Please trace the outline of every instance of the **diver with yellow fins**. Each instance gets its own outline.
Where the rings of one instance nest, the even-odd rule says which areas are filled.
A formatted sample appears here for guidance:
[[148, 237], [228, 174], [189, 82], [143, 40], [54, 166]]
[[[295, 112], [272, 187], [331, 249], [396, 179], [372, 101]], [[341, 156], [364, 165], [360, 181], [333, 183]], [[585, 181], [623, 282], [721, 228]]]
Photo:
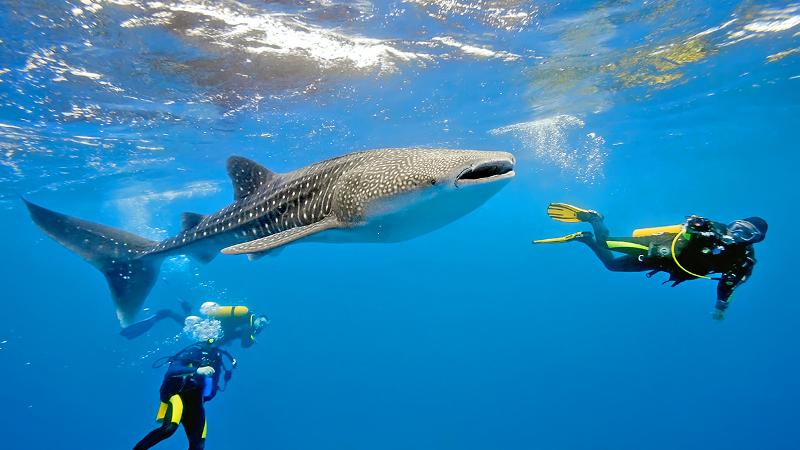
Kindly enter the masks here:
[[[620, 272], [649, 271], [648, 278], [661, 271], [669, 273], [673, 287], [685, 281], [702, 278], [718, 280], [717, 299], [713, 316], [717, 320], [723, 319], [734, 291], [751, 276], [756, 261], [753, 245], [765, 239], [768, 227], [767, 222], [758, 216], [737, 220], [727, 225], [698, 216], [691, 216], [682, 224], [634, 230], [631, 237], [610, 237], [601, 214], [596, 211], [581, 208], [565, 203], [550, 203], [546, 213], [554, 220], [570, 223], [586, 222], [592, 226], [594, 232], [579, 232], [556, 238], [534, 240], [533, 244], [553, 244], [578, 241], [590, 247], [608, 270]], [[711, 278], [709, 274], [720, 273], [720, 278]], [[617, 257], [611, 252], [620, 252], [622, 256]]]
[[[172, 436], [176, 431], [179, 425], [183, 425], [189, 444], [189, 450], [204, 450], [207, 427], [204, 403], [213, 399], [217, 392], [224, 391], [237, 365], [236, 360], [226, 351], [219, 348], [219, 343], [212, 338], [191, 345], [172, 356], [163, 358], [154, 363], [154, 368], [169, 364], [160, 389], [160, 397], [161, 401], [157, 415], [157, 420], [161, 425], [149, 433], [135, 445], [134, 450], [145, 450]], [[220, 386], [221, 377], [224, 381], [224, 385]]]

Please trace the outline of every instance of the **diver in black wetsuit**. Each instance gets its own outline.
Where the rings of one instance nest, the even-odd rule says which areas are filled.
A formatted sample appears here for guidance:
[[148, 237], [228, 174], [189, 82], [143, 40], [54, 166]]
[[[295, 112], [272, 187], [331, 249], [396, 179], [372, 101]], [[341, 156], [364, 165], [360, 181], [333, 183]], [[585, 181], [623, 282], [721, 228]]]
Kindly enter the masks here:
[[[161, 402], [156, 419], [163, 424], [149, 433], [135, 446], [133, 450], [145, 450], [172, 436], [182, 423], [189, 442], [189, 450], [204, 450], [206, 431], [204, 403], [213, 399], [217, 392], [223, 390], [220, 386], [220, 377], [224, 379], [226, 387], [237, 361], [227, 352], [217, 347], [212, 340], [193, 344], [160, 364], [169, 363], [160, 391]], [[231, 367], [227, 367], [222, 359], [228, 359]], [[153, 367], [160, 367], [158, 361]]]
[[[727, 225], [697, 216], [690, 216], [683, 225], [636, 230], [633, 236], [621, 238], [609, 237], [609, 233], [603, 222], [603, 216], [597, 212], [562, 203], [552, 203], [548, 208], [548, 215], [553, 219], [566, 222], [588, 222], [594, 229], [594, 238], [591, 232], [579, 232], [558, 238], [537, 240], [533, 243], [560, 243], [576, 240], [584, 243], [591, 248], [607, 268], [612, 271], [627, 272], [650, 271], [649, 277], [660, 271], [669, 273], [672, 286], [697, 278], [711, 279], [707, 274], [722, 273], [717, 288], [717, 299], [713, 316], [717, 320], [723, 319], [734, 291], [751, 276], [756, 261], [753, 245], [764, 240], [768, 227], [766, 221], [758, 216], [735, 221]], [[615, 257], [611, 251], [623, 252], [624, 256]]]
[[[239, 339], [242, 348], [247, 348], [252, 346], [256, 341], [256, 336], [261, 333], [269, 322], [268, 316], [252, 312], [248, 307], [240, 305], [230, 306], [224, 306], [220, 305], [215, 302], [204, 302], [200, 308], [200, 312], [211, 320], [219, 321], [221, 332], [221, 336], [217, 339], [217, 343], [221, 345], [227, 345]], [[187, 323], [202, 320], [197, 316], [192, 316], [187, 319]]]
[[[204, 302], [200, 308], [201, 313], [210, 319], [219, 321], [222, 334], [217, 340], [217, 344], [226, 345], [238, 339], [242, 348], [248, 348], [255, 343], [257, 335], [261, 333], [270, 320], [266, 315], [254, 313], [248, 307], [240, 305], [230, 306], [221, 306], [214, 302]], [[129, 339], [133, 339], [142, 335], [151, 329], [155, 323], [167, 318], [171, 319], [182, 326], [187, 327], [202, 321], [201, 317], [191, 315], [191, 308], [186, 301], [180, 300], [184, 315], [180, 314], [168, 309], [161, 310], [146, 318], [121, 329], [120, 334]]]

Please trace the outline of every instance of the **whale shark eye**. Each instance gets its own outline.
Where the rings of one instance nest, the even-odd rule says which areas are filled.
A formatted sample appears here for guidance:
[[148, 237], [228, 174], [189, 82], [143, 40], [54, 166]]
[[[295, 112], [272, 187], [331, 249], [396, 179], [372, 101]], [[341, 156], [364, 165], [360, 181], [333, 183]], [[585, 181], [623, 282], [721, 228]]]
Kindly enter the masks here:
[[431, 185], [436, 185], [437, 182], [436, 179], [431, 179], [430, 182]]

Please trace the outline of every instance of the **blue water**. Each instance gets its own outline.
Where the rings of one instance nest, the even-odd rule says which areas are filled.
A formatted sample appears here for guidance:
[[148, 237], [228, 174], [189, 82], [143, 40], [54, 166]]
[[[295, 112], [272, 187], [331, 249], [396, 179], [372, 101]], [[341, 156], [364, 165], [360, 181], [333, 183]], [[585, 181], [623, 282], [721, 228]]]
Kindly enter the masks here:
[[[163, 322], [138, 341], [122, 339], [103, 276], [33, 226], [19, 195], [56, 210], [158, 239], [177, 233], [181, 211], [213, 212], [228, 204], [233, 194], [224, 170], [227, 156], [244, 155], [280, 172], [351, 151], [415, 145], [508, 150], [517, 156], [517, 177], [479, 210], [433, 233], [399, 244], [299, 244], [251, 264], [243, 257], [220, 257], [206, 266], [181, 258], [166, 263], [146, 308], [177, 307], [177, 299], [247, 304], [272, 320], [253, 349], [230, 349], [241, 361], [228, 390], [208, 404], [208, 449], [779, 449], [800, 449], [798, 417], [800, 362], [793, 228], [800, 222], [796, 201], [800, 104], [800, 5], [780, 2], [529, 2], [457, 0], [158, 3], [85, 1], [0, 2], [0, 225], [4, 314], [0, 314], [0, 447], [11, 449], [125, 449], [153, 428], [162, 371], [151, 368], [152, 361], [189, 343], [173, 324]], [[725, 222], [757, 214], [770, 221], [769, 237], [755, 249], [759, 261], [752, 279], [738, 290], [725, 322], [712, 321], [715, 283], [698, 280], [671, 289], [641, 274], [608, 273], [583, 245], [532, 247], [530, 240], [585, 229], [549, 220], [543, 211], [549, 201], [565, 201], [601, 210], [614, 233], [679, 222], [694, 213]], [[158, 449], [186, 448], [181, 431]]]

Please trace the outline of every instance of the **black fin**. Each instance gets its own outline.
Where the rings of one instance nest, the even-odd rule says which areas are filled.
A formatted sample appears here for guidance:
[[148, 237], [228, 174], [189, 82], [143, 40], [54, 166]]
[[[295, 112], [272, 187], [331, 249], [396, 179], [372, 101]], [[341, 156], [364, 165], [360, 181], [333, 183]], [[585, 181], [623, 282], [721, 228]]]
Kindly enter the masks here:
[[182, 230], [183, 231], [193, 228], [199, 224], [206, 216], [201, 214], [189, 212], [185, 212], [181, 214]]
[[234, 200], [238, 200], [251, 194], [264, 184], [269, 182], [276, 177], [275, 173], [255, 162], [245, 158], [237, 156], [231, 156], [227, 162], [227, 167], [228, 173], [233, 183], [234, 191]]
[[36, 205], [24, 200], [33, 220], [46, 234], [99, 269], [106, 277], [117, 312], [117, 316], [124, 327], [134, 318], [154, 284], [163, 258], [148, 252], [156, 247], [155, 242], [118, 229], [61, 214]]
[[129, 325], [121, 329], [119, 334], [124, 337], [128, 339], [133, 339], [138, 337], [144, 334], [152, 328], [155, 323], [159, 320], [159, 316], [153, 315], [152, 316], [137, 322]]

